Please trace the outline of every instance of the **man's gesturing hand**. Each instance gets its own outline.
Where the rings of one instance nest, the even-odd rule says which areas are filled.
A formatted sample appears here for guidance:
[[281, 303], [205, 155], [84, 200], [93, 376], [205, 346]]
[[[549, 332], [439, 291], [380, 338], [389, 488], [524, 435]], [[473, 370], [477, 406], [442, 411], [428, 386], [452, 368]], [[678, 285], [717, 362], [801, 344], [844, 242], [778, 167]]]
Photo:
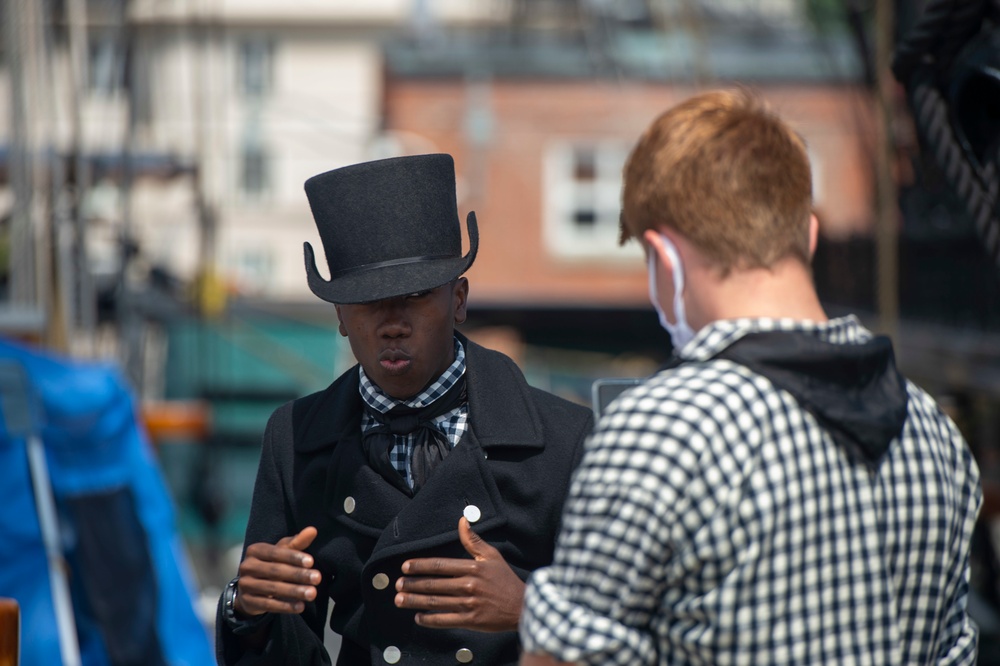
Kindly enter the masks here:
[[235, 604], [235, 611], [245, 616], [259, 615], [267, 612], [293, 614], [303, 612], [306, 601], [315, 600], [317, 593], [316, 585], [321, 581], [320, 571], [313, 569], [314, 557], [302, 551], [309, 546], [318, 534], [316, 528], [311, 526], [305, 528], [294, 536], [282, 538], [277, 544], [256, 543], [249, 546], [239, 568], [238, 592]]
[[518, 624], [525, 586], [496, 549], [482, 540], [471, 528], [467, 520], [461, 517], [458, 529], [461, 542], [473, 559], [426, 558], [407, 560], [401, 565], [404, 576], [397, 580], [395, 602], [397, 607], [429, 612], [418, 612], [414, 618], [418, 625], [434, 628], [461, 628], [482, 631], [515, 631]]

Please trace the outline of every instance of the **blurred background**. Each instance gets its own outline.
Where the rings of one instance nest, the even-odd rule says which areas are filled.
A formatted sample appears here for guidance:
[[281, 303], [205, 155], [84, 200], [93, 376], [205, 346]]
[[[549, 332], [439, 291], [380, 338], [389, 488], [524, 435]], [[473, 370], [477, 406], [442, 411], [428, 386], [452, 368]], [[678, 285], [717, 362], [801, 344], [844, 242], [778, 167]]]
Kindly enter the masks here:
[[[324, 387], [354, 362], [331, 307], [308, 292], [303, 268], [302, 241], [321, 247], [301, 185], [310, 175], [355, 162], [398, 155], [447, 151], [456, 159], [460, 215], [476, 211], [481, 233], [480, 253], [471, 271], [467, 336], [512, 355], [533, 384], [589, 405], [595, 377], [647, 375], [670, 356], [670, 343], [648, 303], [645, 267], [639, 246], [617, 246], [621, 167], [638, 134], [663, 110], [702, 89], [751, 85], [793, 124], [808, 142], [822, 235], [813, 270], [830, 315], [856, 312], [868, 327], [892, 336], [901, 370], [940, 400], [959, 424], [981, 464], [987, 499], [975, 545], [972, 606], [984, 631], [980, 663], [1000, 664], [1000, 575], [997, 568], [1000, 458], [1000, 235], [996, 204], [1000, 117], [1000, 58], [993, 1], [843, 0], [1, 0], [0, 21], [0, 333], [70, 367], [103, 367], [119, 382], [172, 512], [166, 531], [179, 539], [177, 561], [196, 615], [210, 632], [220, 588], [236, 573], [264, 423], [276, 405]], [[77, 404], [75, 393], [50, 382], [44, 391], [29, 375], [26, 392]], [[52, 482], [57, 503], [65, 501], [56, 470]]]

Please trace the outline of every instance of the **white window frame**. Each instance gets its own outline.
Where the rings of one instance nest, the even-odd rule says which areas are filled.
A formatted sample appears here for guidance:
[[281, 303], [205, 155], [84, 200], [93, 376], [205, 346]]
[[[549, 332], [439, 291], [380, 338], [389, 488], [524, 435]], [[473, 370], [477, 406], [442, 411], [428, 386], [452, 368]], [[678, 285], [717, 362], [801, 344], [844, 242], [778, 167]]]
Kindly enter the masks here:
[[807, 144], [807, 156], [810, 166], [811, 177], [812, 197], [813, 205], [818, 208], [824, 204], [824, 192], [823, 169], [824, 166], [821, 153]]
[[[583, 138], [551, 141], [544, 151], [543, 202], [543, 235], [546, 248], [550, 255], [560, 259], [598, 261], [613, 263], [634, 261], [637, 256], [641, 258], [641, 247], [632, 241], [623, 247], [618, 245], [621, 198], [622, 168], [632, 145], [624, 140]], [[578, 155], [591, 151], [594, 158], [594, 179], [577, 178]], [[578, 212], [589, 211], [595, 215], [591, 224], [578, 222]]]

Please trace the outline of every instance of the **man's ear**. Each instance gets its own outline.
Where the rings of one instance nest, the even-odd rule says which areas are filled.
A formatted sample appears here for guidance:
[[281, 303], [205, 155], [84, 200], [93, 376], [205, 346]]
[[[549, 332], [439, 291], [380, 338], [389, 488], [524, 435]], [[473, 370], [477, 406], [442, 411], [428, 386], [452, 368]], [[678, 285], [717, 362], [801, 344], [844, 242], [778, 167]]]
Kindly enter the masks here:
[[672, 261], [664, 246], [662, 237], [659, 232], [653, 229], [648, 229], [643, 232], [643, 238], [648, 252], [655, 252], [660, 263], [665, 267], [667, 275], [672, 275], [673, 267]]
[[810, 261], [813, 257], [818, 243], [819, 221], [815, 213], [810, 214], [809, 229], [809, 255]]
[[468, 279], [465, 277], [460, 277], [455, 280], [452, 289], [454, 308], [454, 324], [462, 324], [467, 318], [467, 304], [469, 289]]
[[338, 330], [342, 337], [347, 337], [347, 330], [343, 322], [343, 319], [341, 311], [341, 306], [335, 304], [335, 309], [337, 314], [338, 322]]

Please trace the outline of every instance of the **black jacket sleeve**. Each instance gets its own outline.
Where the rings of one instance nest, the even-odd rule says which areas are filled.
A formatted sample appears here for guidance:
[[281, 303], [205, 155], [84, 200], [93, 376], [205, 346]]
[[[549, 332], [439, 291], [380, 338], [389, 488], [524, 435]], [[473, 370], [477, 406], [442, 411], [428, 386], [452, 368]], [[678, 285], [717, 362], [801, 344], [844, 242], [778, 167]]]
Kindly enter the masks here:
[[[227, 666], [273, 665], [278, 666], [311, 666], [332, 663], [323, 643], [328, 600], [325, 595], [319, 594], [316, 602], [309, 604], [301, 615], [275, 614], [268, 626], [268, 638], [262, 652], [258, 653], [244, 646], [241, 637], [234, 634], [224, 620], [222, 598], [218, 603], [216, 621], [216, 656], [219, 664]], [[283, 537], [293, 535], [306, 526], [296, 524], [288, 508], [292, 505], [291, 491], [292, 431], [292, 412], [291, 403], [278, 409], [270, 418], [263, 438], [262, 449], [244, 544], [244, 557], [247, 545], [260, 542], [275, 543]]]

